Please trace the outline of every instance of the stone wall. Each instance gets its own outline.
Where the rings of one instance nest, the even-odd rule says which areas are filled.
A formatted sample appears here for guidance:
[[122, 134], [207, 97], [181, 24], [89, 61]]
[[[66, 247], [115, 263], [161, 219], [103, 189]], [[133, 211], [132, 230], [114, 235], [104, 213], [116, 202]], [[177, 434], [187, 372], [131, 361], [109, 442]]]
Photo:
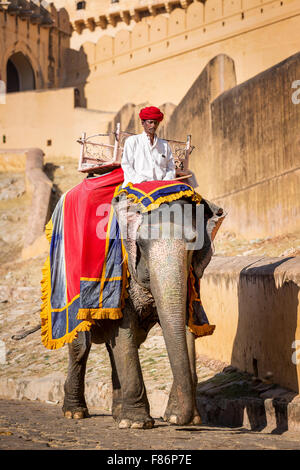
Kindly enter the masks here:
[[0, 149], [0, 172], [13, 171], [24, 172], [26, 192], [30, 197], [31, 201], [27, 225], [24, 229], [25, 234], [22, 254], [23, 260], [48, 251], [49, 245], [44, 233], [45, 225], [49, 218], [49, 209], [52, 186], [52, 181], [48, 178], [44, 172], [44, 154], [42, 150], [38, 148], [25, 148], [21, 149]]
[[[75, 107], [75, 96], [73, 87], [54, 90], [45, 90], [11, 93], [6, 96], [6, 105], [0, 105], [0, 136], [1, 148], [19, 148], [37, 146], [43, 150], [49, 156], [71, 156], [77, 159], [80, 153], [80, 145], [76, 142], [83, 132], [87, 132], [87, 135], [106, 132], [108, 124], [114, 116], [114, 113], [103, 112], [96, 110], [90, 110], [80, 107]], [[2, 144], [4, 135], [6, 143]], [[74, 172], [77, 166], [74, 162]]]
[[300, 123], [300, 105], [292, 102], [292, 84], [300, 75], [300, 54], [296, 54], [253, 78], [234, 87], [235, 71], [233, 62], [227, 56], [219, 56], [210, 62], [172, 114], [167, 130], [167, 137], [175, 136], [183, 140], [188, 132], [192, 134], [192, 142], [196, 147], [190, 158], [190, 167], [195, 173], [198, 183], [198, 190], [205, 197], [214, 201], [229, 212], [221, 228], [240, 234], [249, 239], [254, 238], [282, 235], [299, 229], [298, 219], [300, 211], [300, 167], [298, 130]]
[[[237, 83], [241, 83], [299, 50], [298, 32], [300, 28], [300, 5], [296, 0], [280, 1], [253, 0], [245, 1], [224, 2], [220, 0], [209, 0], [204, 3], [195, 1], [183, 8], [176, 8], [166, 13], [147, 16], [135, 21], [132, 17], [127, 25], [121, 18], [115, 25], [109, 23], [102, 29], [97, 14], [103, 7], [94, 8], [88, 13], [90, 2], [87, 0], [87, 10], [78, 10], [75, 14], [86, 16], [82, 21], [85, 26], [81, 33], [74, 31], [71, 40], [71, 48], [79, 51], [85, 58], [85, 62], [68, 61], [64, 85], [71, 86], [88, 81], [85, 87], [89, 107], [94, 109], [117, 110], [130, 101], [135, 104], [147, 101], [155, 105], [167, 102], [178, 104], [209, 61], [219, 54], [224, 54], [232, 58], [235, 64]], [[90, 18], [94, 18], [96, 27], [92, 30], [87, 27]], [[124, 2], [113, 6], [120, 10], [126, 9]], [[148, 2], [139, 7], [148, 9]]]
[[201, 282], [201, 299], [210, 323], [217, 326], [213, 335], [197, 339], [196, 344], [197, 353], [206, 355], [227, 363], [271, 381], [299, 393], [300, 377], [300, 332], [299, 328], [300, 316], [299, 300], [300, 278], [300, 257], [280, 258], [238, 257], [225, 257], [215, 256], [206, 269]]
[[20, 83], [20, 90], [33, 89], [43, 89], [61, 86], [62, 82], [62, 72], [64, 65], [64, 51], [70, 47], [70, 41], [71, 31], [68, 14], [65, 9], [57, 10], [53, 4], [46, 9], [40, 6], [24, 2], [17, 5], [13, 1], [7, 10], [0, 9], [0, 28], [1, 32], [0, 41], [0, 79], [7, 83], [7, 61], [16, 54], [22, 54], [23, 60], [28, 62], [32, 68], [34, 77], [34, 86], [26, 87], [22, 81], [26, 80], [26, 71], [21, 63], [15, 63], [18, 72]]

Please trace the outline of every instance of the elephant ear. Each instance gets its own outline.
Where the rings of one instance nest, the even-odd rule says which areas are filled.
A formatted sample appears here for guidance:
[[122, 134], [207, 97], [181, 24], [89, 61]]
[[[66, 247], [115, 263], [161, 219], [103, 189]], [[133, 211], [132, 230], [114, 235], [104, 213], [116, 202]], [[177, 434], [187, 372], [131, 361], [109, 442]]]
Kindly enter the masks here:
[[200, 203], [204, 205], [204, 242], [203, 247], [199, 250], [194, 251], [192, 260], [192, 264], [194, 272], [199, 280], [203, 275], [204, 271], [211, 259], [213, 254], [213, 241], [226, 215], [222, 208], [207, 200], [203, 199]]
[[142, 222], [143, 217], [140, 204], [134, 203], [131, 199], [127, 199], [126, 194], [122, 194], [112, 199], [112, 203], [119, 225], [123, 243], [128, 256], [128, 267], [131, 274], [136, 279], [137, 250], [137, 232]]

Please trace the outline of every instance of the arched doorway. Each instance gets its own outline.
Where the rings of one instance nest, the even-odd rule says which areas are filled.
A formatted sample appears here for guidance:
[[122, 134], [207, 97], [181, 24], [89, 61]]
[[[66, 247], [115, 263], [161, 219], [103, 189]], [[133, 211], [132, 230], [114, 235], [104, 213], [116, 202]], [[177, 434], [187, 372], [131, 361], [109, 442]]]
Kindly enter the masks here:
[[33, 69], [29, 60], [23, 53], [17, 52], [10, 56], [7, 62], [7, 93], [20, 91], [33, 90], [36, 88], [35, 83], [35, 78]]

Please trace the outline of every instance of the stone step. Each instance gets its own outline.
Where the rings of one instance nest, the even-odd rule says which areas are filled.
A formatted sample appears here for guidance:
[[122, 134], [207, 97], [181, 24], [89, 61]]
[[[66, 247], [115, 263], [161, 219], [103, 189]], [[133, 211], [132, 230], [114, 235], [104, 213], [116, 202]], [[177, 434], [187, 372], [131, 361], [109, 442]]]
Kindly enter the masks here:
[[[204, 425], [235, 427], [241, 427], [255, 431], [270, 432], [276, 432], [280, 433], [289, 430], [300, 431], [300, 397], [281, 388], [279, 394], [274, 389], [274, 397], [270, 391], [267, 399], [259, 396], [222, 397], [222, 392], [228, 389], [221, 386], [217, 396], [211, 396], [201, 394], [201, 383], [197, 395], [197, 405]], [[41, 377], [33, 377], [24, 379], [0, 378], [0, 398], [26, 400], [35, 400], [48, 403], [63, 404], [65, 374], [56, 373]], [[96, 409], [105, 414], [110, 414], [112, 396], [110, 384], [92, 379], [86, 381], [85, 393], [88, 407]], [[163, 417], [167, 404], [169, 394], [167, 390], [152, 387], [147, 393], [150, 405], [150, 413], [155, 418]]]

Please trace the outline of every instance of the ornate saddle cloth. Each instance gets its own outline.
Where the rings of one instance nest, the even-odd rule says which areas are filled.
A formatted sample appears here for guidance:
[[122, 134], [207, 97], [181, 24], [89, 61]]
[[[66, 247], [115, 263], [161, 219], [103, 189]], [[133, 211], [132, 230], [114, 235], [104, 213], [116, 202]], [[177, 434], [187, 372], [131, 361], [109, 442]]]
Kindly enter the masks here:
[[[127, 255], [121, 239], [119, 227], [111, 204], [112, 198], [123, 191], [131, 198], [142, 203], [145, 211], [153, 210], [163, 203], [183, 197], [188, 197], [200, 204], [201, 198], [189, 185], [175, 181], [155, 181], [122, 188], [123, 170], [119, 168], [110, 173], [96, 178], [87, 178], [62, 196], [55, 209], [51, 218], [46, 227], [46, 235], [50, 243], [50, 252], [43, 267], [41, 320], [42, 326], [42, 343], [49, 349], [56, 349], [73, 341], [79, 331], [88, 331], [96, 319], [118, 319], [122, 317], [122, 310], [127, 293], [128, 278]], [[209, 324], [205, 314], [195, 317], [196, 305], [198, 309], [201, 304], [199, 292], [199, 283], [191, 273], [189, 280], [189, 311], [188, 325], [197, 337], [212, 333], [215, 327]]]

